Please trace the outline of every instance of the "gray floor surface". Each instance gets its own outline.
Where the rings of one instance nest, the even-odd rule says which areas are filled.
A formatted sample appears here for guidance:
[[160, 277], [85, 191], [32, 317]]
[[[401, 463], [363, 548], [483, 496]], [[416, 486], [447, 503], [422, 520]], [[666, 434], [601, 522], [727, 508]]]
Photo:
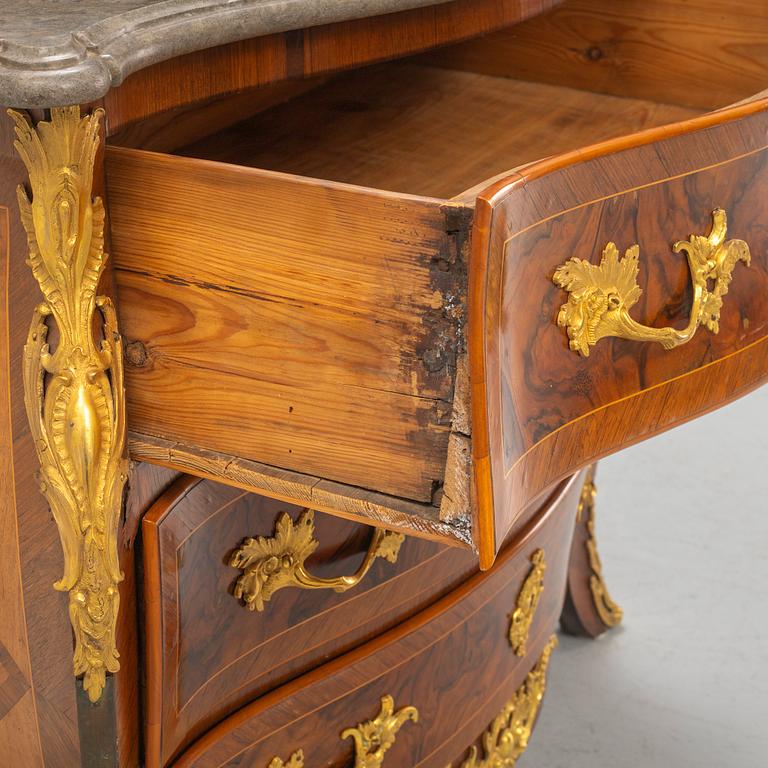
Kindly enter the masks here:
[[597, 536], [608, 587], [625, 614], [623, 625], [595, 642], [562, 636], [551, 662], [547, 696], [530, 746], [518, 768], [768, 768], [768, 386], [723, 409], [602, 461], [597, 476]]

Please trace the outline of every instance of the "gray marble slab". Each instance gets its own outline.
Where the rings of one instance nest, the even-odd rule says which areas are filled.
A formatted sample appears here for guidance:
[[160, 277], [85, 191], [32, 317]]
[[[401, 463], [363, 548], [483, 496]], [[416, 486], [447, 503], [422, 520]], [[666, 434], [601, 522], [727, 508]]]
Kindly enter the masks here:
[[0, 103], [16, 107], [44, 107], [88, 102], [99, 98], [133, 72], [160, 61], [217, 45], [274, 33], [439, 4], [447, 0], [0, 0]]

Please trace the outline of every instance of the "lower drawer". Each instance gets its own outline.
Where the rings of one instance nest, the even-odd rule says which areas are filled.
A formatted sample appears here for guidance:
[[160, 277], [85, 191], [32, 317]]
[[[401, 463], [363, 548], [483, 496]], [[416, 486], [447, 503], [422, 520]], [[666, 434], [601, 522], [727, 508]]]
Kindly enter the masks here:
[[[431, 607], [374, 640], [255, 701], [211, 730], [178, 759], [175, 765], [184, 767], [231, 766], [262, 768], [290, 763], [288, 758], [302, 751], [306, 766], [349, 766], [353, 757], [376, 747], [375, 726], [361, 727], [372, 719], [390, 725], [391, 745], [385, 749], [383, 765], [398, 768], [443, 768], [454, 760], [460, 765], [470, 747], [521, 687], [532, 670], [541, 678], [563, 601], [569, 551], [581, 482], [576, 476], [563, 486], [550, 504], [504, 552], [492, 571], [477, 575]], [[524, 606], [517, 618], [514, 649], [510, 637], [511, 617], [518, 603]], [[392, 703], [392, 720], [387, 717], [386, 703]], [[544, 583], [538, 601], [530, 599]], [[519, 644], [527, 628], [527, 643]], [[545, 568], [541, 582], [542, 551]], [[296, 756], [293, 765], [303, 764]]]
[[[343, 591], [289, 587], [270, 592], [267, 580], [259, 591], [258, 580], [245, 574], [267, 568], [269, 553], [299, 557], [314, 549], [305, 560], [306, 572], [317, 579], [347, 577], [360, 571], [366, 552], [374, 546], [375, 528], [320, 513], [315, 514], [310, 537], [300, 521], [310, 519], [301, 508], [210, 481], [184, 476], [151, 507], [142, 522], [146, 616], [146, 764], [152, 768], [164, 765], [216, 723], [259, 696], [378, 635], [430, 605], [477, 571], [477, 560], [470, 552], [411, 537], [404, 538], [395, 558], [377, 557], [358, 583]], [[233, 565], [233, 555], [260, 537], [261, 545], [250, 550], [249, 560]], [[236, 594], [241, 583], [246, 596], [261, 595], [250, 606]], [[282, 519], [293, 523], [278, 548]]]

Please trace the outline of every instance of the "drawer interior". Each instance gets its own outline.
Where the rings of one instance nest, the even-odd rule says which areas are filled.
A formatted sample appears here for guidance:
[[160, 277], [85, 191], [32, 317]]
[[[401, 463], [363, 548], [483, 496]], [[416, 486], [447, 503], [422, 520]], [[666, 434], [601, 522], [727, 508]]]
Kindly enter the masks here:
[[407, 59], [340, 74], [321, 83], [302, 80], [270, 97], [257, 96], [252, 117], [177, 150], [180, 154], [413, 194], [450, 199], [498, 174], [536, 160], [656, 126], [680, 121], [748, 98], [767, 87], [768, 66], [763, 38], [768, 30], [768, 13], [761, 3], [743, 3], [725, 18], [721, 3], [710, 0], [630, 0], [612, 5], [598, 0], [566, 0], [549, 11], [495, 33]]
[[176, 151], [187, 156], [432, 197], [451, 198], [493, 176], [526, 163], [622, 135], [696, 116], [701, 110], [642, 99], [620, 97], [560, 86], [440, 67], [414, 60], [381, 65], [344, 74], [310, 91]]
[[767, 12], [733, 16], [741, 53], [711, 44], [722, 22], [717, 2], [698, 0], [697, 28], [685, 24], [687, 3], [628, 0], [615, 12], [596, 0], [567, 0], [554, 11], [494, 35], [436, 52], [315, 79], [289, 81], [237, 95], [228, 116], [223, 101], [212, 114], [204, 103], [177, 116], [183, 131], [165, 114], [161, 140], [148, 126], [109, 137], [107, 180], [115, 277], [127, 356], [126, 376], [132, 456], [233, 484], [294, 503], [466, 546], [485, 536], [472, 510], [471, 454], [465, 336], [468, 247], [476, 193], [496, 177], [532, 162], [653, 127], [683, 121], [754, 94], [768, 77], [762, 40], [768, 28]]

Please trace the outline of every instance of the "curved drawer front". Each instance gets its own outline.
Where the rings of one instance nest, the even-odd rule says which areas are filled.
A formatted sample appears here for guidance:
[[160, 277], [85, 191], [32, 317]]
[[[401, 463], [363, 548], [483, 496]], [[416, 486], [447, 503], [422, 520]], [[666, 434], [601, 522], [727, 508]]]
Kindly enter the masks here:
[[[511, 547], [506, 548], [493, 571], [475, 576], [441, 601], [380, 637], [265, 696], [214, 728], [176, 762], [179, 767], [232, 766], [264, 768], [276, 757], [286, 762], [298, 749], [303, 751], [306, 765], [352, 765], [353, 740], [341, 738], [342, 732], [379, 715], [382, 697], [392, 696], [395, 713], [406, 707], [415, 707], [419, 719], [401, 722], [393, 744], [385, 753], [383, 765], [398, 768], [439, 768], [466, 755], [466, 750], [512, 697], [547, 646], [558, 619], [563, 600], [569, 550], [581, 479], [576, 477], [562, 488], [554, 501]], [[526, 649], [510, 641], [510, 620], [518, 606], [519, 613], [533, 616], [531, 623], [515, 620], [516, 628], [525, 625]], [[542, 583], [541, 556], [547, 561]], [[544, 583], [540, 593], [535, 585]]]
[[[270, 595], [264, 589], [251, 610], [235, 594], [239, 579], [249, 572], [242, 548], [252, 537], [251, 554], [260, 548], [266, 555], [301, 556], [314, 549], [306, 560], [306, 572], [319, 579], [353, 575], [361, 565], [377, 529], [317, 513], [311, 533], [302, 529], [302, 509], [209, 481], [183, 477], [149, 510], [142, 524], [147, 625], [148, 766], [160, 765], [218, 720], [259, 695], [370, 638], [425, 607], [477, 569], [476, 557], [468, 552], [417, 539], [404, 538], [393, 564], [386, 556], [377, 557], [358, 584], [339, 594], [333, 588], [309, 589], [282, 587]], [[244, 597], [255, 593], [255, 581], [241, 580]], [[286, 513], [296, 526], [286, 529]], [[239, 567], [231, 565], [240, 550]]]
[[[470, 312], [474, 322], [472, 362], [476, 466], [479, 478], [481, 525], [495, 532], [497, 548], [522, 506], [548, 485], [598, 457], [691, 418], [739, 396], [768, 378], [768, 232], [765, 202], [768, 186], [765, 103], [754, 103], [530, 166], [480, 195], [475, 226]], [[489, 547], [481, 555], [485, 563], [494, 557]]]

